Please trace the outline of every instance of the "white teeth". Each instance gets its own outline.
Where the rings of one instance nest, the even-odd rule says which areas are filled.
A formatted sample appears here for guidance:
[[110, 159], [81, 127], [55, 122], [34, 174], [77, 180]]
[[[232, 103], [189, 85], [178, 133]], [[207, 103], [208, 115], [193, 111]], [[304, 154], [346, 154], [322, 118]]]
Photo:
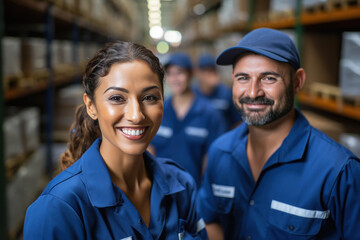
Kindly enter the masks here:
[[123, 128], [122, 130], [125, 134], [133, 136], [138, 136], [143, 134], [144, 133], [144, 129], [139, 129], [141, 130], [137, 129], [136, 130], [134, 129], [129, 129]]

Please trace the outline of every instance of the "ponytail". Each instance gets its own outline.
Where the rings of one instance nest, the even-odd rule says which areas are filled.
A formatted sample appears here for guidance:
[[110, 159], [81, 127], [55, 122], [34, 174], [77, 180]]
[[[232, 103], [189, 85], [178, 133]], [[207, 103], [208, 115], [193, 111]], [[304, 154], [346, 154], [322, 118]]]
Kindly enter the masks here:
[[68, 149], [61, 155], [60, 160], [61, 170], [64, 170], [73, 164], [77, 160], [81, 157], [84, 152], [88, 149], [97, 138], [101, 137], [101, 134], [98, 122], [89, 117], [87, 113], [85, 104], [81, 104], [76, 110], [75, 115], [75, 120], [72, 125], [70, 131], [70, 137], [68, 145]]

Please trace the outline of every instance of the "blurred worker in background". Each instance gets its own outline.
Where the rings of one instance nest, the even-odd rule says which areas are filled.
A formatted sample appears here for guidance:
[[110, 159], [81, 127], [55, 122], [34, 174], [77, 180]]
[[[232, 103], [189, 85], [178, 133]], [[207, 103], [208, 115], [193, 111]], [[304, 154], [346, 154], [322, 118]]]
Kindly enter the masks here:
[[220, 112], [220, 113], [224, 118], [226, 122], [226, 129], [229, 130], [237, 126], [241, 121], [241, 117], [234, 105], [232, 99], [232, 91], [228, 86], [221, 82], [220, 76], [218, 72], [214, 57], [209, 54], [203, 54], [199, 56], [196, 72], [196, 75], [198, 82], [193, 88], [195, 92], [201, 96], [206, 98], [211, 101], [213, 107]]
[[233, 65], [233, 101], [241, 114], [244, 122], [237, 128], [223, 135], [214, 142], [209, 151], [209, 161], [202, 187], [197, 195], [201, 213], [206, 223], [210, 239], [261, 239], [266, 240], [293, 239], [360, 239], [360, 160], [352, 153], [318, 130], [312, 127], [300, 111], [294, 108], [294, 97], [303, 87], [305, 80], [305, 71], [301, 67], [298, 52], [292, 40], [285, 34], [276, 30], [261, 28], [248, 33], [237, 45], [222, 52], [217, 59], [219, 65]]
[[158, 60], [151, 51], [140, 45], [126, 42], [115, 42], [104, 47], [89, 61], [82, 82], [85, 89], [83, 105], [78, 108], [68, 149], [61, 159], [62, 166], [65, 170], [52, 180], [41, 195], [27, 210], [24, 227], [24, 239], [30, 240], [49, 239], [159, 239], [207, 239], [204, 223], [197, 214], [195, 205], [196, 185], [191, 176], [171, 160], [155, 158], [145, 151], [159, 128], [163, 114], [163, 82], [164, 72]]
[[199, 186], [202, 179], [202, 175], [206, 161], [206, 157], [209, 146], [220, 134], [224, 133], [225, 129], [224, 121], [218, 112], [212, 107], [210, 102], [203, 98], [196, 95], [191, 88], [191, 82], [193, 71], [193, 66], [190, 57], [184, 53], [174, 53], [164, 65], [166, 74], [166, 82], [172, 93], [172, 95], [164, 102], [164, 114], [162, 123], [156, 135], [151, 144], [153, 153], [160, 157], [167, 157], [173, 159], [186, 169], [192, 175]]

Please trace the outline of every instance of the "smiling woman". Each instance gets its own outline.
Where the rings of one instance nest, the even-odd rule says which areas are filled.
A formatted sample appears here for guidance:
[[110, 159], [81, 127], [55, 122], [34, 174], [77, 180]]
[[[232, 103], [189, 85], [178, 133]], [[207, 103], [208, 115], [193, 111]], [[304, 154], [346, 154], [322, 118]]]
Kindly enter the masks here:
[[42, 194], [28, 209], [24, 225], [24, 239], [193, 239], [207, 239], [204, 223], [197, 213], [195, 204], [196, 188], [194, 179], [171, 160], [155, 158], [146, 151], [160, 126], [163, 114], [163, 81], [164, 73], [158, 60], [151, 51], [140, 45], [126, 42], [116, 42], [107, 45], [98, 51], [94, 58], [89, 61], [82, 81], [85, 91], [83, 98], [84, 104], [77, 109], [75, 122], [70, 135], [69, 149], [62, 155], [61, 162], [64, 171], [52, 180]]

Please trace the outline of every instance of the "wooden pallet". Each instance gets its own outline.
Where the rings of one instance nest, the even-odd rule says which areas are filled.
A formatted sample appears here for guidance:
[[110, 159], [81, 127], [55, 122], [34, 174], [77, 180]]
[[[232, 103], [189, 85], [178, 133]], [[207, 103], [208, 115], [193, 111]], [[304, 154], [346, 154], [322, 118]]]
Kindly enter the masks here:
[[360, 107], [360, 96], [348, 97], [350, 96], [343, 96], [339, 87], [323, 83], [319, 83], [315, 82], [314, 83], [313, 82], [308, 90], [311, 95], [320, 96], [322, 99], [327, 100], [335, 100], [338, 105], [339, 106], [348, 105], [356, 107]]
[[16, 173], [19, 168], [25, 163], [28, 158], [34, 151], [27, 151], [29, 152], [25, 152], [17, 156], [14, 156], [10, 158], [6, 159], [5, 163], [6, 175], [6, 179], [7, 181], [11, 180]]
[[360, 0], [327, 0], [326, 2], [322, 3], [315, 4], [314, 6], [310, 6], [303, 9], [304, 12], [313, 13], [322, 12], [326, 12], [341, 9], [345, 9], [349, 7], [355, 6], [359, 6], [360, 4]]
[[280, 11], [274, 12], [270, 12], [268, 16], [269, 20], [272, 21], [284, 19], [294, 18], [295, 16], [295, 14], [293, 10], [286, 10], [288, 11], [284, 11], [278, 12]]

